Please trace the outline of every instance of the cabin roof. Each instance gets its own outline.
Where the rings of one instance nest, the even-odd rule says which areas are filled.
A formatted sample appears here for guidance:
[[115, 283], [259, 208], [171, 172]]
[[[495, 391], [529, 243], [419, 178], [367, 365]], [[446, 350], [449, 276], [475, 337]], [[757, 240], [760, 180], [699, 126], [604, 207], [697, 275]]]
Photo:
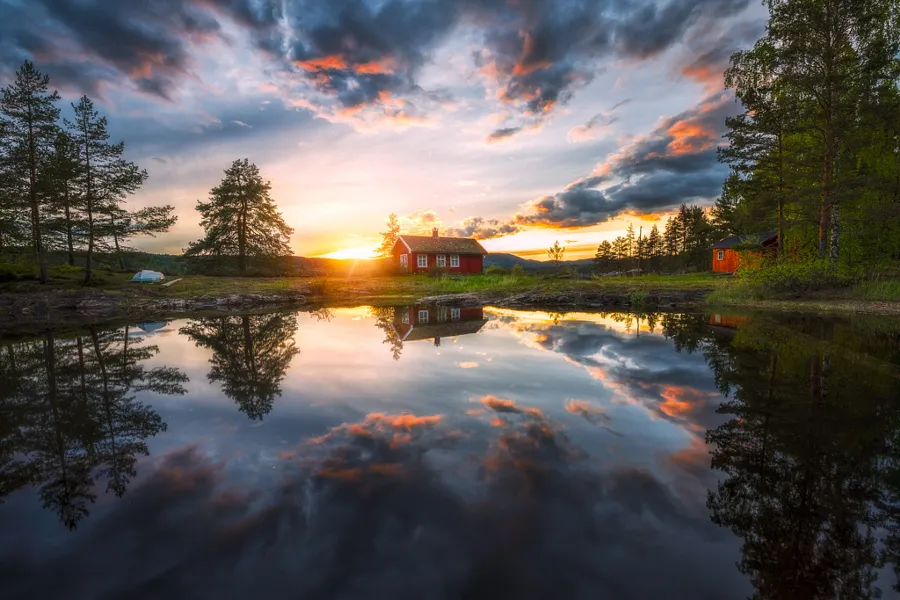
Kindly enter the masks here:
[[403, 235], [398, 236], [398, 243], [404, 243], [410, 252], [427, 253], [479, 254], [483, 255], [488, 253], [477, 240], [470, 238], [425, 236]]
[[431, 339], [438, 337], [451, 337], [477, 333], [484, 325], [488, 319], [479, 319], [481, 320], [459, 321], [452, 321], [443, 323], [429, 324], [421, 324], [415, 325], [412, 329], [403, 339], [403, 341], [413, 341]]
[[777, 239], [777, 232], [765, 232], [757, 234], [734, 235], [724, 238], [711, 247], [714, 249], [728, 249], [743, 245], [754, 245], [761, 246]]

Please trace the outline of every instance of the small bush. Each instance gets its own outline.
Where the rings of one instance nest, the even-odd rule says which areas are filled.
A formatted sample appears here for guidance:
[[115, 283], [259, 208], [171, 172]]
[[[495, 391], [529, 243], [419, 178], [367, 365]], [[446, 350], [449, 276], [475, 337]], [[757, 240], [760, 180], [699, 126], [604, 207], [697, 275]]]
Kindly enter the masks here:
[[769, 293], [780, 294], [791, 293], [795, 294], [830, 289], [847, 288], [857, 280], [857, 274], [843, 265], [835, 265], [825, 258], [799, 262], [791, 262], [785, 261], [762, 264], [759, 268], [741, 268], [737, 274], [739, 280], [738, 287], [743, 289], [746, 294], [762, 297]]
[[506, 269], [498, 265], [491, 265], [484, 269], [484, 274], [490, 276], [499, 275], [503, 275], [507, 273]]
[[38, 269], [36, 265], [15, 263], [0, 263], [0, 282], [20, 281], [37, 278], [38, 274]]
[[515, 264], [510, 271], [510, 274], [516, 277], [521, 277], [525, 276], [526, 272], [525, 268], [520, 264]]
[[449, 272], [446, 267], [441, 267], [433, 266], [428, 269], [427, 273], [429, 277], [434, 278], [442, 278], [446, 276]]

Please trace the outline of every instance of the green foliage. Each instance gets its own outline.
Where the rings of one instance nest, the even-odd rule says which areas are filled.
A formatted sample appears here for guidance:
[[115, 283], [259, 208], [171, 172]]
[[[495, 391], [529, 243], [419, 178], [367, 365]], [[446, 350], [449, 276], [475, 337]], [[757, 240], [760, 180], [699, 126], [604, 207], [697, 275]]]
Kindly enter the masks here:
[[[498, 265], [492, 265], [485, 268], [484, 273], [486, 275], [502, 275], [507, 273], [506, 269]], [[515, 265], [518, 266], [521, 268], [521, 265]]]
[[393, 246], [400, 234], [400, 227], [396, 213], [390, 213], [386, 221], [387, 231], [381, 233], [382, 241], [375, 254], [380, 257], [388, 257]]
[[433, 266], [428, 269], [427, 273], [428, 277], [433, 278], [443, 278], [449, 276], [449, 268]]
[[[737, 279], [727, 298], [761, 299], [786, 295], [801, 295], [824, 290], [835, 290], [851, 287], [858, 279], [860, 274], [842, 265], [836, 265], [825, 259], [814, 259], [802, 261], [770, 261], [757, 268], [743, 268], [738, 271]], [[721, 301], [727, 297], [717, 297]]]
[[896, 86], [900, 67], [900, 13], [894, 0], [768, 0], [769, 20], [765, 36], [750, 49], [735, 53], [725, 74], [725, 85], [734, 90], [745, 112], [728, 119], [728, 144], [719, 149], [720, 160], [729, 164], [731, 173], [713, 212], [717, 225], [732, 234], [779, 230], [779, 258], [799, 265], [799, 255], [812, 254], [849, 267], [900, 257], [900, 190], [895, 183], [900, 179], [900, 95]]
[[547, 253], [549, 260], [554, 263], [554, 266], [558, 267], [560, 263], [563, 259], [565, 251], [565, 247], [559, 245], [558, 239], [548, 250]]
[[201, 225], [206, 232], [203, 238], [190, 244], [185, 256], [237, 257], [239, 272], [246, 273], [248, 266], [247, 257], [276, 257], [290, 255], [288, 241], [293, 229], [287, 225], [269, 194], [272, 185], [262, 179], [258, 167], [247, 159], [234, 161], [220, 184], [211, 190], [208, 202], [197, 201], [197, 209], [202, 218]]
[[516, 277], [521, 277], [525, 276], [526, 272], [525, 268], [520, 264], [515, 264], [510, 270], [510, 274]]

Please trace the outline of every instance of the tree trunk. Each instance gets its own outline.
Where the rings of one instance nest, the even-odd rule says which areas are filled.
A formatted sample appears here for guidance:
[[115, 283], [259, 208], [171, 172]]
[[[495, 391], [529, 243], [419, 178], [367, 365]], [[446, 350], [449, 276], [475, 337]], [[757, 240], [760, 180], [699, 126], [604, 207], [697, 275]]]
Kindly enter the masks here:
[[836, 204], [832, 207], [831, 216], [831, 234], [830, 255], [830, 259], [832, 263], [836, 262], [839, 258], [840, 242], [840, 225], [839, 221], [840, 217], [840, 206]]
[[247, 201], [244, 194], [239, 174], [238, 179], [238, 188], [241, 207], [238, 226], [239, 228], [238, 234], [239, 254], [239, 272], [244, 274], [246, 266], [245, 262], [246, 246], [246, 235]]
[[40, 226], [40, 216], [37, 189], [37, 152], [36, 143], [32, 120], [31, 108], [29, 106], [28, 125], [29, 169], [29, 198], [32, 227], [32, 237], [35, 260], [39, 266], [41, 283], [47, 283], [48, 279], [46, 259], [42, 245]]
[[125, 269], [123, 257], [122, 256], [118, 239], [118, 235], [116, 231], [116, 225], [114, 217], [110, 216], [110, 220], [112, 227], [114, 242], [115, 251], [118, 263], [121, 270]]
[[70, 208], [69, 185], [68, 179], [64, 184], [64, 203], [65, 223], [67, 243], [68, 259], [68, 263], [70, 266], [74, 266], [74, 249]]
[[784, 176], [783, 141], [784, 131], [780, 126], [778, 136], [778, 162], [779, 166], [778, 201], [778, 240], [777, 255], [780, 262], [784, 257]]
[[85, 275], [84, 284], [89, 285], [92, 281], [92, 259], [94, 247], [93, 199], [92, 173], [91, 172], [89, 142], [85, 130], [84, 139], [85, 162], [86, 184], [85, 188], [86, 202], [86, 208], [88, 220], [88, 247], [86, 256]]
[[828, 246], [828, 241], [827, 237], [829, 221], [829, 212], [831, 208], [831, 183], [833, 166], [832, 161], [830, 132], [826, 141], [826, 147], [824, 159], [822, 182], [822, 187], [819, 221], [818, 254], [820, 258], [825, 258]]

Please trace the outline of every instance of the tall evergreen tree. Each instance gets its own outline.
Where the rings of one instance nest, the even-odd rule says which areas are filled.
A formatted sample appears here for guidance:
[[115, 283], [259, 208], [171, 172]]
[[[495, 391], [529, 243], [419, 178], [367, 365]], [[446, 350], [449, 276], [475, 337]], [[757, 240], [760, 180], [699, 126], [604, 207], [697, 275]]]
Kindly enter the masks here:
[[106, 117], [101, 117], [89, 97], [83, 96], [77, 104], [73, 104], [74, 121], [66, 121], [79, 150], [79, 184], [86, 225], [87, 248], [84, 283], [92, 283], [93, 273], [93, 253], [104, 246], [104, 241], [112, 236], [118, 249], [118, 234], [121, 224], [115, 220], [123, 214], [121, 204], [127, 195], [137, 190], [147, 178], [147, 173], [132, 163], [123, 159], [124, 142], [110, 143]]
[[[42, 213], [38, 186], [41, 173], [47, 162], [56, 132], [56, 123], [60, 112], [56, 104], [59, 99], [58, 92], [49, 92], [49, 77], [36, 70], [30, 61], [25, 61], [16, 74], [15, 81], [3, 90], [0, 99], [0, 116], [3, 124], [0, 128], [2, 153], [5, 157], [7, 176], [13, 180], [7, 184], [11, 193], [4, 198], [14, 210], [18, 206], [27, 207], [30, 218], [31, 239], [35, 260], [40, 269], [40, 278], [43, 283], [48, 282], [47, 263], [42, 236]], [[24, 199], [18, 198], [23, 193]]]
[[272, 185], [262, 179], [257, 166], [245, 159], [234, 161], [220, 184], [211, 190], [209, 202], [198, 201], [197, 208], [202, 217], [201, 224], [205, 231], [205, 236], [189, 246], [185, 255], [237, 256], [239, 271], [245, 272], [247, 256], [276, 257], [290, 254], [288, 242], [293, 230], [285, 222], [269, 194]]
[[79, 146], [67, 131], [59, 129], [54, 140], [53, 149], [44, 181], [44, 190], [51, 209], [51, 216], [48, 222], [48, 229], [59, 236], [67, 254], [68, 265], [75, 265], [76, 238], [81, 232], [80, 214], [81, 208], [79, 201], [78, 186], [80, 164], [79, 159]]

